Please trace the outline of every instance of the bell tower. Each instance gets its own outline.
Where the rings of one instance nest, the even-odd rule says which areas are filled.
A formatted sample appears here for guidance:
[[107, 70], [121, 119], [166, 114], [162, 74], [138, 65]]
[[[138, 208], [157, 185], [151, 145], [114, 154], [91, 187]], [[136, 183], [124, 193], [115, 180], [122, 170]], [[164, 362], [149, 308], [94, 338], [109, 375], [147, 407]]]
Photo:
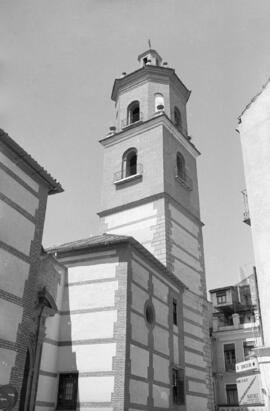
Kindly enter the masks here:
[[99, 214], [101, 233], [131, 235], [153, 254], [186, 285], [183, 300], [184, 304], [183, 313], [186, 389], [186, 407], [187, 411], [212, 410], [213, 406], [209, 328], [203, 249], [202, 226], [200, 214], [196, 159], [200, 154], [188, 135], [186, 108], [190, 92], [177, 75], [174, 69], [169, 67], [155, 50], [150, 49], [138, 56], [139, 68], [131, 73], [123, 73], [122, 77], [115, 80], [111, 96], [115, 104], [115, 125], [110, 127], [110, 131], [100, 142], [104, 148], [104, 157], [102, 199], [102, 210]]

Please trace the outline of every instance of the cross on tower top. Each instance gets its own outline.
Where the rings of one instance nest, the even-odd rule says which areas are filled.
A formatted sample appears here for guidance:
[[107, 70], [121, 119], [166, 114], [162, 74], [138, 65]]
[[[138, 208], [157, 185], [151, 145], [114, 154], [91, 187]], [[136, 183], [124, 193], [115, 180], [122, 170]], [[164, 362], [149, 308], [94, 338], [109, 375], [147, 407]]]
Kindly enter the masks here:
[[146, 65], [150, 65], [161, 66], [162, 62], [162, 58], [157, 51], [151, 48], [151, 44], [150, 40], [148, 40], [150, 48], [146, 51], [142, 53], [138, 56], [138, 60], [141, 67], [143, 67]]

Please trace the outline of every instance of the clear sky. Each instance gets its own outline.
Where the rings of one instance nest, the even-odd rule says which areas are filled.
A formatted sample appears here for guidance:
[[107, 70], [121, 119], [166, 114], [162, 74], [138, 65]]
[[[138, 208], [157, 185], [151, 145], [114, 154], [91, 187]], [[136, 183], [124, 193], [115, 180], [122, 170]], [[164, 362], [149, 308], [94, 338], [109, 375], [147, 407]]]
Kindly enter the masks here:
[[240, 191], [245, 187], [239, 135], [235, 132], [238, 115], [270, 75], [270, 4], [269, 0], [34, 0], [0, 0], [0, 125], [64, 186], [65, 192], [49, 198], [43, 243], [45, 247], [97, 234], [98, 222], [96, 212], [100, 210], [100, 194], [102, 163], [102, 149], [98, 142], [114, 123], [114, 105], [110, 98], [113, 82], [124, 70], [128, 73], [137, 68], [137, 55], [147, 49], [147, 40], [151, 39], [152, 45], [177, 73], [192, 93], [188, 106], [189, 133], [202, 154], [198, 161], [201, 208], [201, 216], [204, 223], [204, 243], [208, 289], [239, 281], [239, 268], [253, 263], [250, 228], [242, 223], [243, 204]]

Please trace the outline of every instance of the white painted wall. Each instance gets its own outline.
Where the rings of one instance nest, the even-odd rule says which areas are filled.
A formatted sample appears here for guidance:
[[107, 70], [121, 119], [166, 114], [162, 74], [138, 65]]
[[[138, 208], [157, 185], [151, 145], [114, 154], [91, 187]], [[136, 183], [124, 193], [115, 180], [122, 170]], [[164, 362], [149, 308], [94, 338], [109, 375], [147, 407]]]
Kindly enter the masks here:
[[[39, 190], [39, 184], [34, 180], [19, 167], [11, 160], [4, 154], [1, 151], [0, 153], [0, 162], [2, 163], [12, 171], [26, 183], [35, 191], [38, 192]], [[34, 174], [35, 174], [34, 170], [33, 173]]]
[[[1, 241], [11, 246], [20, 251], [26, 255], [29, 255], [30, 251], [31, 242], [34, 237], [35, 225], [21, 214], [7, 204], [0, 200], [0, 218], [1, 224], [0, 237], [0, 241]], [[19, 231], [20, 235], [17, 235]]]
[[22, 319], [23, 307], [17, 305], [11, 302], [1, 299], [0, 300], [0, 338], [8, 341], [15, 342], [17, 335], [18, 327]]
[[102, 223], [106, 232], [114, 234], [125, 235], [131, 235], [138, 241], [142, 244], [150, 251], [154, 254], [153, 242], [155, 230], [152, 228], [157, 226], [158, 209], [157, 205], [159, 201], [156, 201], [145, 204], [126, 210], [124, 210], [102, 218]]
[[96, 377], [85, 377], [79, 378], [79, 395], [80, 401], [85, 402], [111, 402], [112, 396], [114, 389], [114, 376], [104, 376]]
[[113, 362], [113, 358], [116, 354], [116, 343], [101, 343], [99, 344], [76, 345], [70, 346], [62, 346], [58, 348], [58, 368], [59, 372], [67, 372], [71, 370], [78, 370], [82, 372], [112, 371]]
[[153, 387], [153, 394], [154, 406], [156, 407], [165, 408], [169, 408], [170, 389], [165, 387], [154, 384]]
[[148, 383], [136, 380], [130, 379], [129, 387], [130, 397], [130, 402], [143, 405], [146, 405], [147, 403], [149, 392], [149, 388]]
[[29, 273], [30, 264], [25, 262], [14, 255], [3, 249], [0, 249], [0, 279], [1, 289], [5, 291], [13, 294], [21, 298], [23, 294], [25, 285], [25, 281], [27, 280]]
[[131, 338], [134, 340], [147, 346], [148, 344], [148, 329], [145, 323], [145, 319], [140, 316], [132, 312], [131, 315]]
[[10, 380], [10, 376], [12, 368], [15, 364], [16, 354], [16, 352], [8, 349], [0, 348], [0, 371], [1, 369], [0, 376], [0, 385], [4, 385], [8, 384]]
[[69, 287], [65, 289], [65, 293], [69, 293], [65, 297], [63, 305], [63, 311], [70, 310], [86, 309], [90, 309], [106, 307], [114, 306], [115, 302], [115, 292], [118, 287], [118, 281], [113, 280], [109, 282], [93, 283], [82, 283], [78, 285], [74, 285]]
[[130, 348], [131, 371], [131, 374], [134, 375], [141, 377], [147, 378], [148, 377], [149, 357], [149, 351], [133, 345], [131, 345]]
[[[59, 307], [59, 314], [46, 321], [47, 331], [47, 338], [57, 342], [53, 345], [50, 340], [44, 343], [41, 365], [41, 370], [58, 373], [65, 372], [79, 372], [78, 393], [78, 401], [82, 403], [93, 402], [111, 402], [114, 391], [115, 375], [106, 375], [106, 373], [115, 373], [114, 364], [114, 359], [117, 354], [117, 343], [110, 340], [115, 338], [115, 329], [118, 319], [118, 314], [115, 295], [119, 291], [117, 275], [117, 268], [123, 273], [127, 268], [126, 261], [120, 262], [118, 257], [113, 257], [105, 252], [103, 258], [89, 257], [89, 261], [72, 263], [66, 275], [66, 282], [61, 279], [57, 296]], [[57, 393], [52, 390], [47, 396], [46, 401], [57, 403]], [[47, 395], [40, 385], [39, 390], [38, 401]], [[104, 407], [97, 405], [94, 410], [102, 411]], [[89, 407], [80, 406], [81, 409], [89, 409]], [[58, 386], [58, 378], [56, 378], [56, 386]], [[112, 408], [106, 406], [106, 411]], [[60, 341], [60, 347], [56, 344]]]
[[107, 311], [88, 313], [75, 314], [70, 316], [68, 315], [63, 315], [61, 318], [60, 335], [59, 337], [60, 341], [82, 340], [108, 338], [113, 338], [114, 323], [117, 319], [117, 310]]
[[13, 178], [8, 174], [4, 170], [0, 169], [0, 192], [4, 194], [7, 197], [18, 205], [33, 216], [38, 208], [39, 204], [39, 199]]
[[92, 260], [91, 263], [87, 262], [81, 265], [70, 266], [68, 270], [68, 283], [71, 284], [75, 282], [81, 282], [91, 280], [100, 280], [106, 278], [115, 278], [116, 272], [116, 268], [118, 265], [118, 257], [105, 260], [109, 262], [104, 263], [100, 263], [96, 260]]
[[155, 354], [153, 356], [154, 380], [157, 381], [165, 383], [170, 384], [170, 378], [169, 374], [170, 364], [168, 359], [159, 356]]

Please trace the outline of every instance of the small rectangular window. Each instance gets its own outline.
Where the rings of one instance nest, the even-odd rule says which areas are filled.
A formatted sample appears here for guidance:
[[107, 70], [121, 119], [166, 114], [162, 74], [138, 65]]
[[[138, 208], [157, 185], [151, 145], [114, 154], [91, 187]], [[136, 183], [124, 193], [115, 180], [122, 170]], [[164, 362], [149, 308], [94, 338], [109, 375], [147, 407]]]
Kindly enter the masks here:
[[172, 395], [173, 403], [176, 404], [181, 405], [185, 404], [185, 397], [184, 376], [184, 371], [183, 369], [173, 368], [172, 371]]
[[77, 401], [78, 379], [78, 373], [64, 373], [59, 375], [58, 399], [57, 402], [57, 409], [66, 409], [70, 410], [74, 409], [75, 410], [77, 405]]
[[223, 293], [218, 293], [216, 297], [217, 297], [217, 304], [223, 304], [227, 302], [226, 293], [227, 292], [221, 292]]
[[175, 300], [173, 300], [173, 323], [174, 325], [178, 325], [178, 321], [177, 308], [177, 301]]
[[235, 384], [227, 384], [226, 386], [227, 404], [230, 405], [238, 405], [238, 400], [237, 385]]
[[254, 356], [254, 351], [253, 351], [255, 347], [255, 342], [253, 341], [244, 341], [243, 346], [244, 350], [244, 354], [245, 360], [248, 360], [253, 354]]
[[225, 369], [226, 371], [230, 371], [235, 370], [236, 357], [235, 356], [235, 346], [232, 342], [232, 344], [224, 344], [224, 353]]

